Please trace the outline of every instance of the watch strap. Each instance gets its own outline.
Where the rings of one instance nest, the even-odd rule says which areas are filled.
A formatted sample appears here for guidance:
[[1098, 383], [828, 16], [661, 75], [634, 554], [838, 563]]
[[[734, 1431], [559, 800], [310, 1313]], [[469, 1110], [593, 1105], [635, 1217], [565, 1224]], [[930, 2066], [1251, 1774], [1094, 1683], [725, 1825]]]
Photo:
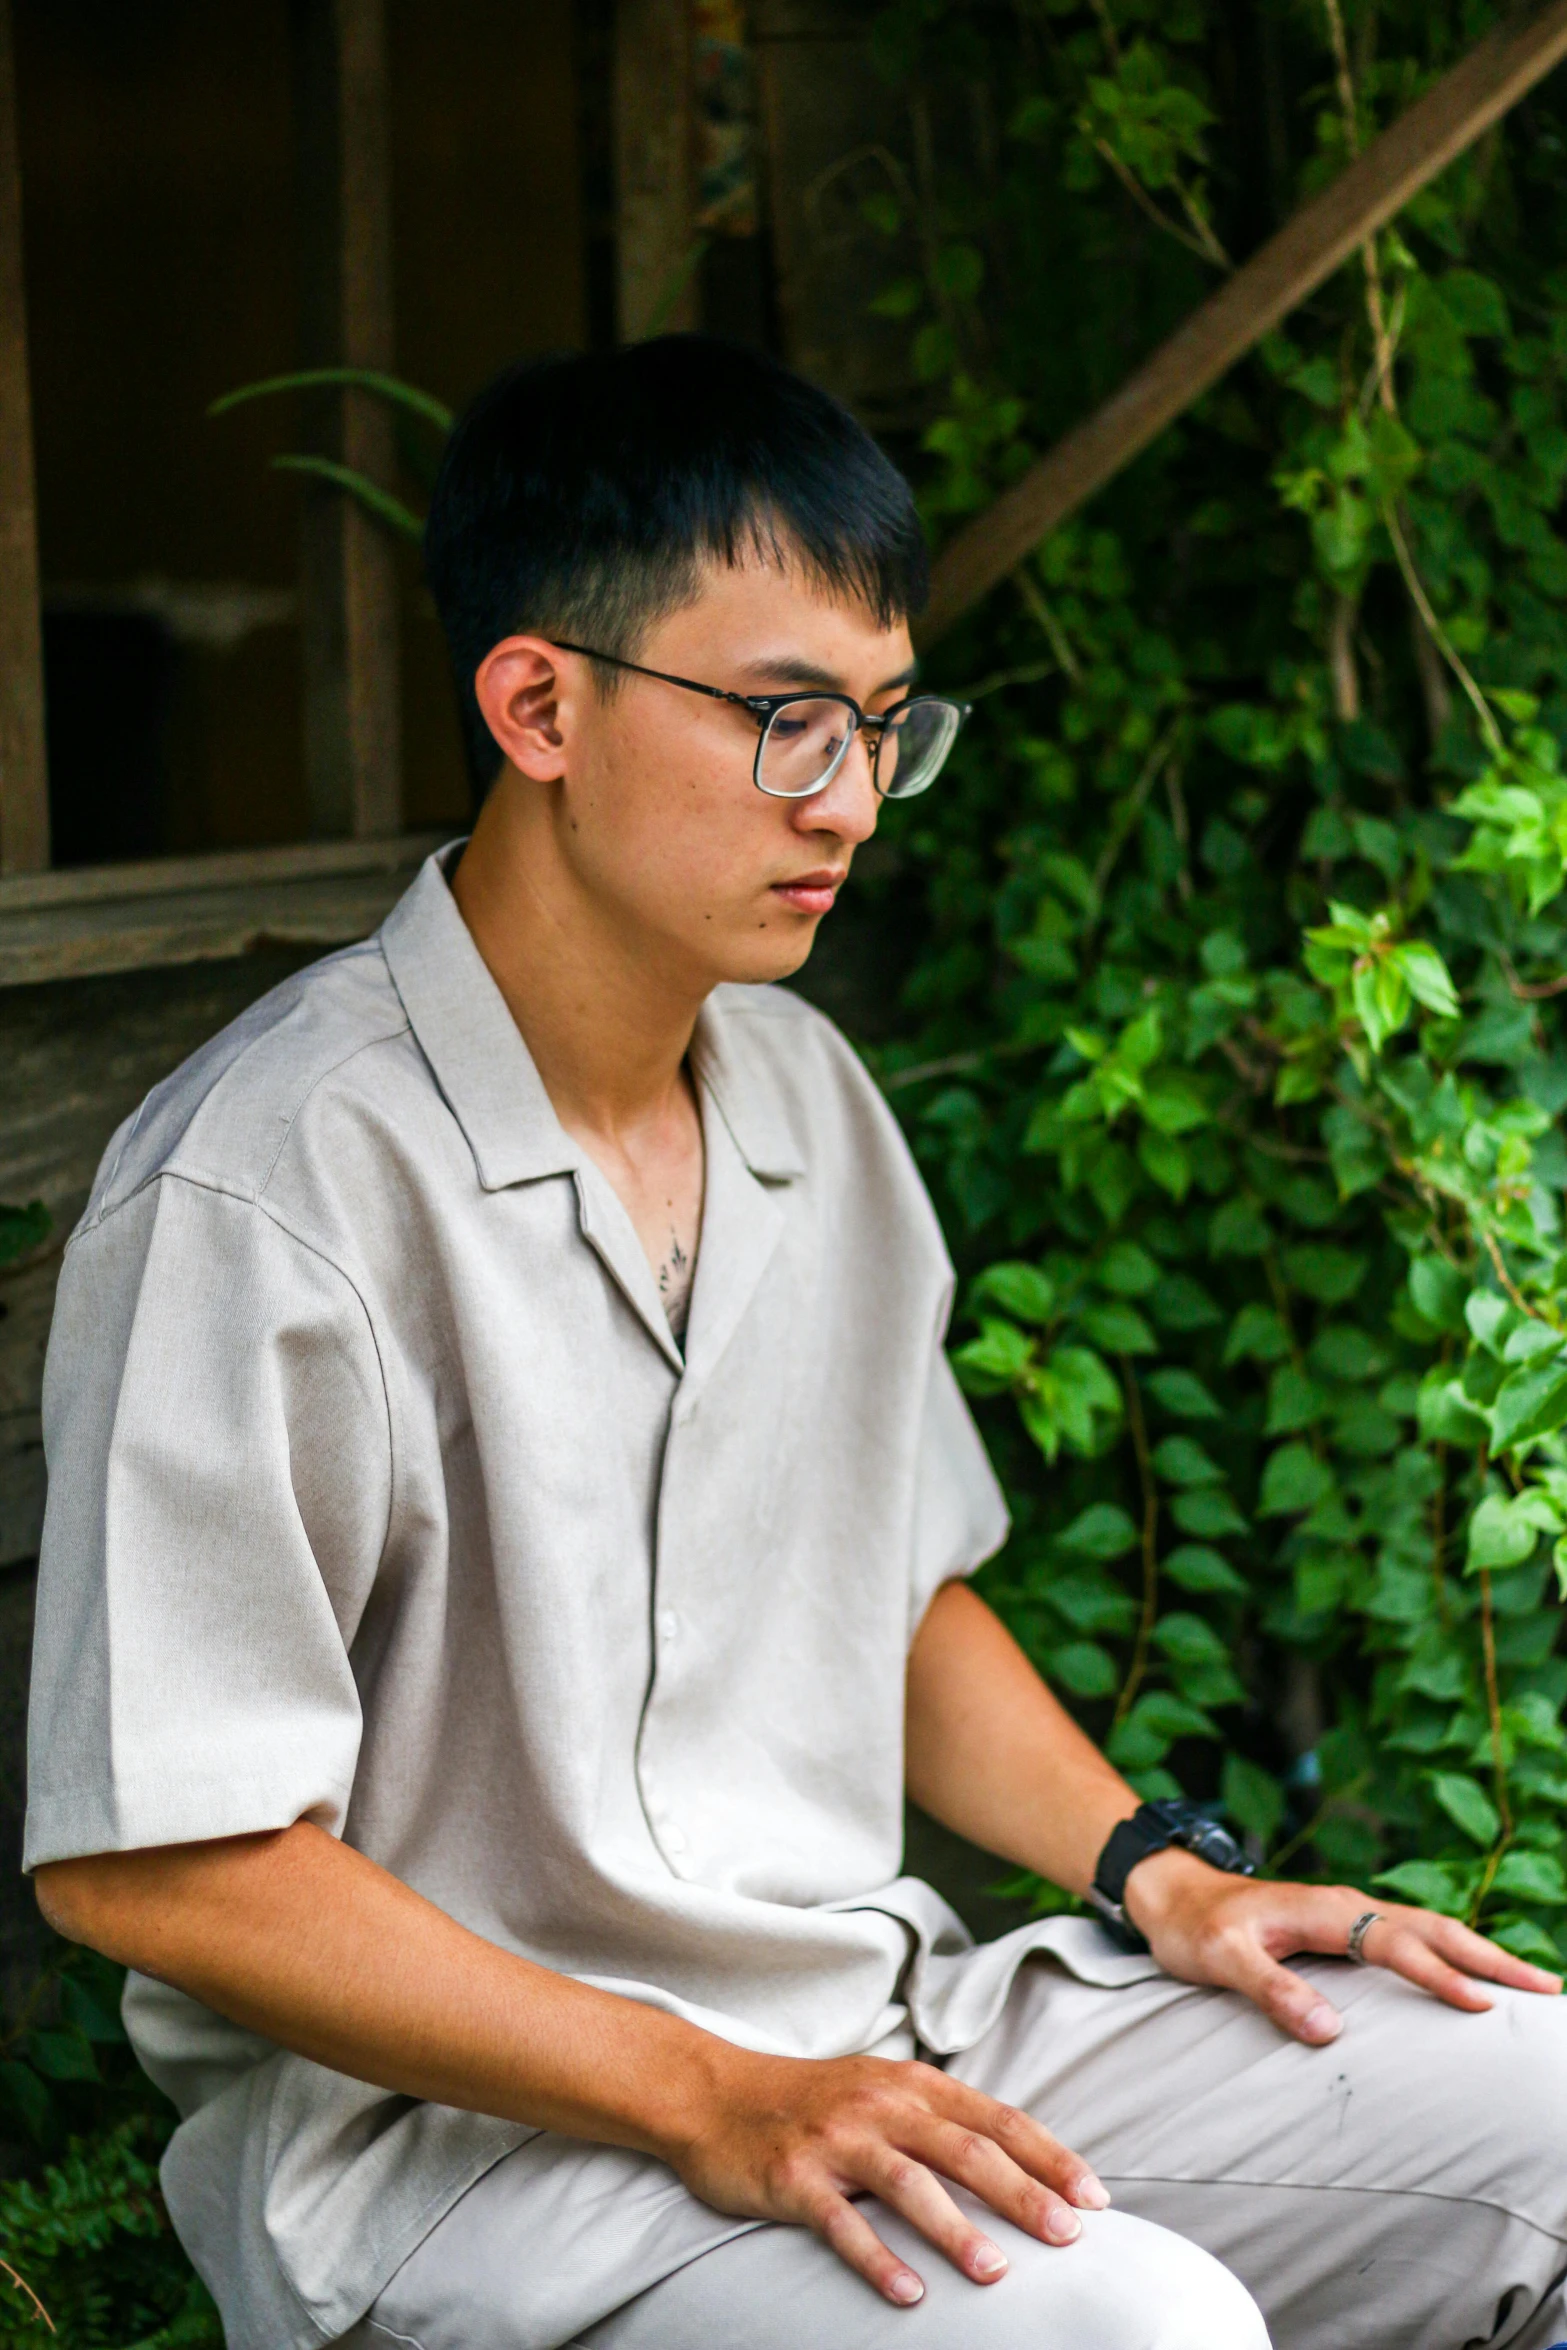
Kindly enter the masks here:
[[1231, 1834], [1196, 1803], [1186, 1800], [1162, 1799], [1141, 1804], [1131, 1817], [1116, 1824], [1100, 1855], [1087, 1898], [1114, 1939], [1128, 1952], [1146, 1952], [1150, 1946], [1124, 1910], [1127, 1878], [1140, 1861], [1172, 1846], [1182, 1847], [1225, 1873], [1253, 1874], [1253, 1866]]

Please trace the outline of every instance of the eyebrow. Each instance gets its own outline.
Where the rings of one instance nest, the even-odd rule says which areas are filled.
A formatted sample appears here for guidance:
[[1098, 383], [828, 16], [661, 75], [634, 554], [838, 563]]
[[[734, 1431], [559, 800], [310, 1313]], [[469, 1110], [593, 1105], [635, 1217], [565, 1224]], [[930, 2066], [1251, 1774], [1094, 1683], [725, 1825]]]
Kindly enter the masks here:
[[[765, 657], [748, 665], [743, 674], [762, 684], [769, 680], [787, 680], [790, 684], [837, 693], [848, 693], [841, 676], [809, 660], [787, 657]], [[872, 689], [872, 699], [913, 682], [918, 672], [918, 661], [913, 661]]]

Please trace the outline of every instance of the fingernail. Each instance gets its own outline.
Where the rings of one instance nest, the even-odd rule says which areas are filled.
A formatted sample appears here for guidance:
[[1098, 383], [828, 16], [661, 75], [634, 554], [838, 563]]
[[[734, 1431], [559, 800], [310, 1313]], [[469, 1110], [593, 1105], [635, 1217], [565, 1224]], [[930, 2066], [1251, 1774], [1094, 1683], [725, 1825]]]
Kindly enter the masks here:
[[1050, 2212], [1046, 2224], [1046, 2233], [1050, 2239], [1059, 2243], [1074, 2241], [1081, 2234], [1081, 2223], [1074, 2213], [1062, 2207], [1057, 2207]]
[[923, 2299], [925, 2288], [917, 2275], [905, 2269], [895, 2274], [889, 2283], [888, 2290], [890, 2298], [902, 2305], [912, 2305]]
[[988, 2278], [1001, 2274], [1008, 2266], [1006, 2257], [995, 2243], [982, 2239], [976, 2247], [971, 2260], [971, 2269], [976, 2276]]
[[1082, 2208], [1101, 2209], [1108, 2207], [1111, 2199], [1101, 2180], [1091, 2174], [1084, 2174], [1078, 2184], [1073, 2200]]
[[1323, 2044], [1337, 2037], [1342, 2029], [1342, 2019], [1327, 2002], [1317, 2002], [1302, 2018], [1300, 2029], [1303, 2037], [1318, 2044]]

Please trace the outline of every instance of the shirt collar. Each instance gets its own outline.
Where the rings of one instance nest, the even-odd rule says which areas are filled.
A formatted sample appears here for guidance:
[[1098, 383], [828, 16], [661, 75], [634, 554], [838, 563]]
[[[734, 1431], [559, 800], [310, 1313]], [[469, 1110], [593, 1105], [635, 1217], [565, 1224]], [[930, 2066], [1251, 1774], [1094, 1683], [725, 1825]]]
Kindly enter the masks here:
[[[577, 1170], [582, 1164], [582, 1151], [560, 1125], [524, 1040], [456, 905], [445, 874], [450, 848], [433, 854], [381, 927], [379, 942], [412, 1030], [473, 1152], [482, 1186], [488, 1190]], [[805, 1161], [742, 1009], [749, 989], [720, 988], [703, 1008], [693, 1040], [692, 1065], [752, 1174], [778, 1182], [805, 1173]]]

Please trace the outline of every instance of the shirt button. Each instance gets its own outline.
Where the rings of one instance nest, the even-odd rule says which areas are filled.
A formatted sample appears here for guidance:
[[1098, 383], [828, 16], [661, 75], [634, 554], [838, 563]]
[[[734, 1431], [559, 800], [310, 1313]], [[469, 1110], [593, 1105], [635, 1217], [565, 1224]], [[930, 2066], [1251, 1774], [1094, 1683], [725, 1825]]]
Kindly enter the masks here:
[[677, 1636], [679, 1629], [679, 1616], [673, 1609], [665, 1609], [659, 1614], [658, 1627], [660, 1637], [667, 1642], [673, 1641]]
[[669, 1853], [677, 1855], [684, 1853], [687, 1848], [687, 1837], [676, 1825], [669, 1825], [663, 1830], [662, 1837], [663, 1844]]

